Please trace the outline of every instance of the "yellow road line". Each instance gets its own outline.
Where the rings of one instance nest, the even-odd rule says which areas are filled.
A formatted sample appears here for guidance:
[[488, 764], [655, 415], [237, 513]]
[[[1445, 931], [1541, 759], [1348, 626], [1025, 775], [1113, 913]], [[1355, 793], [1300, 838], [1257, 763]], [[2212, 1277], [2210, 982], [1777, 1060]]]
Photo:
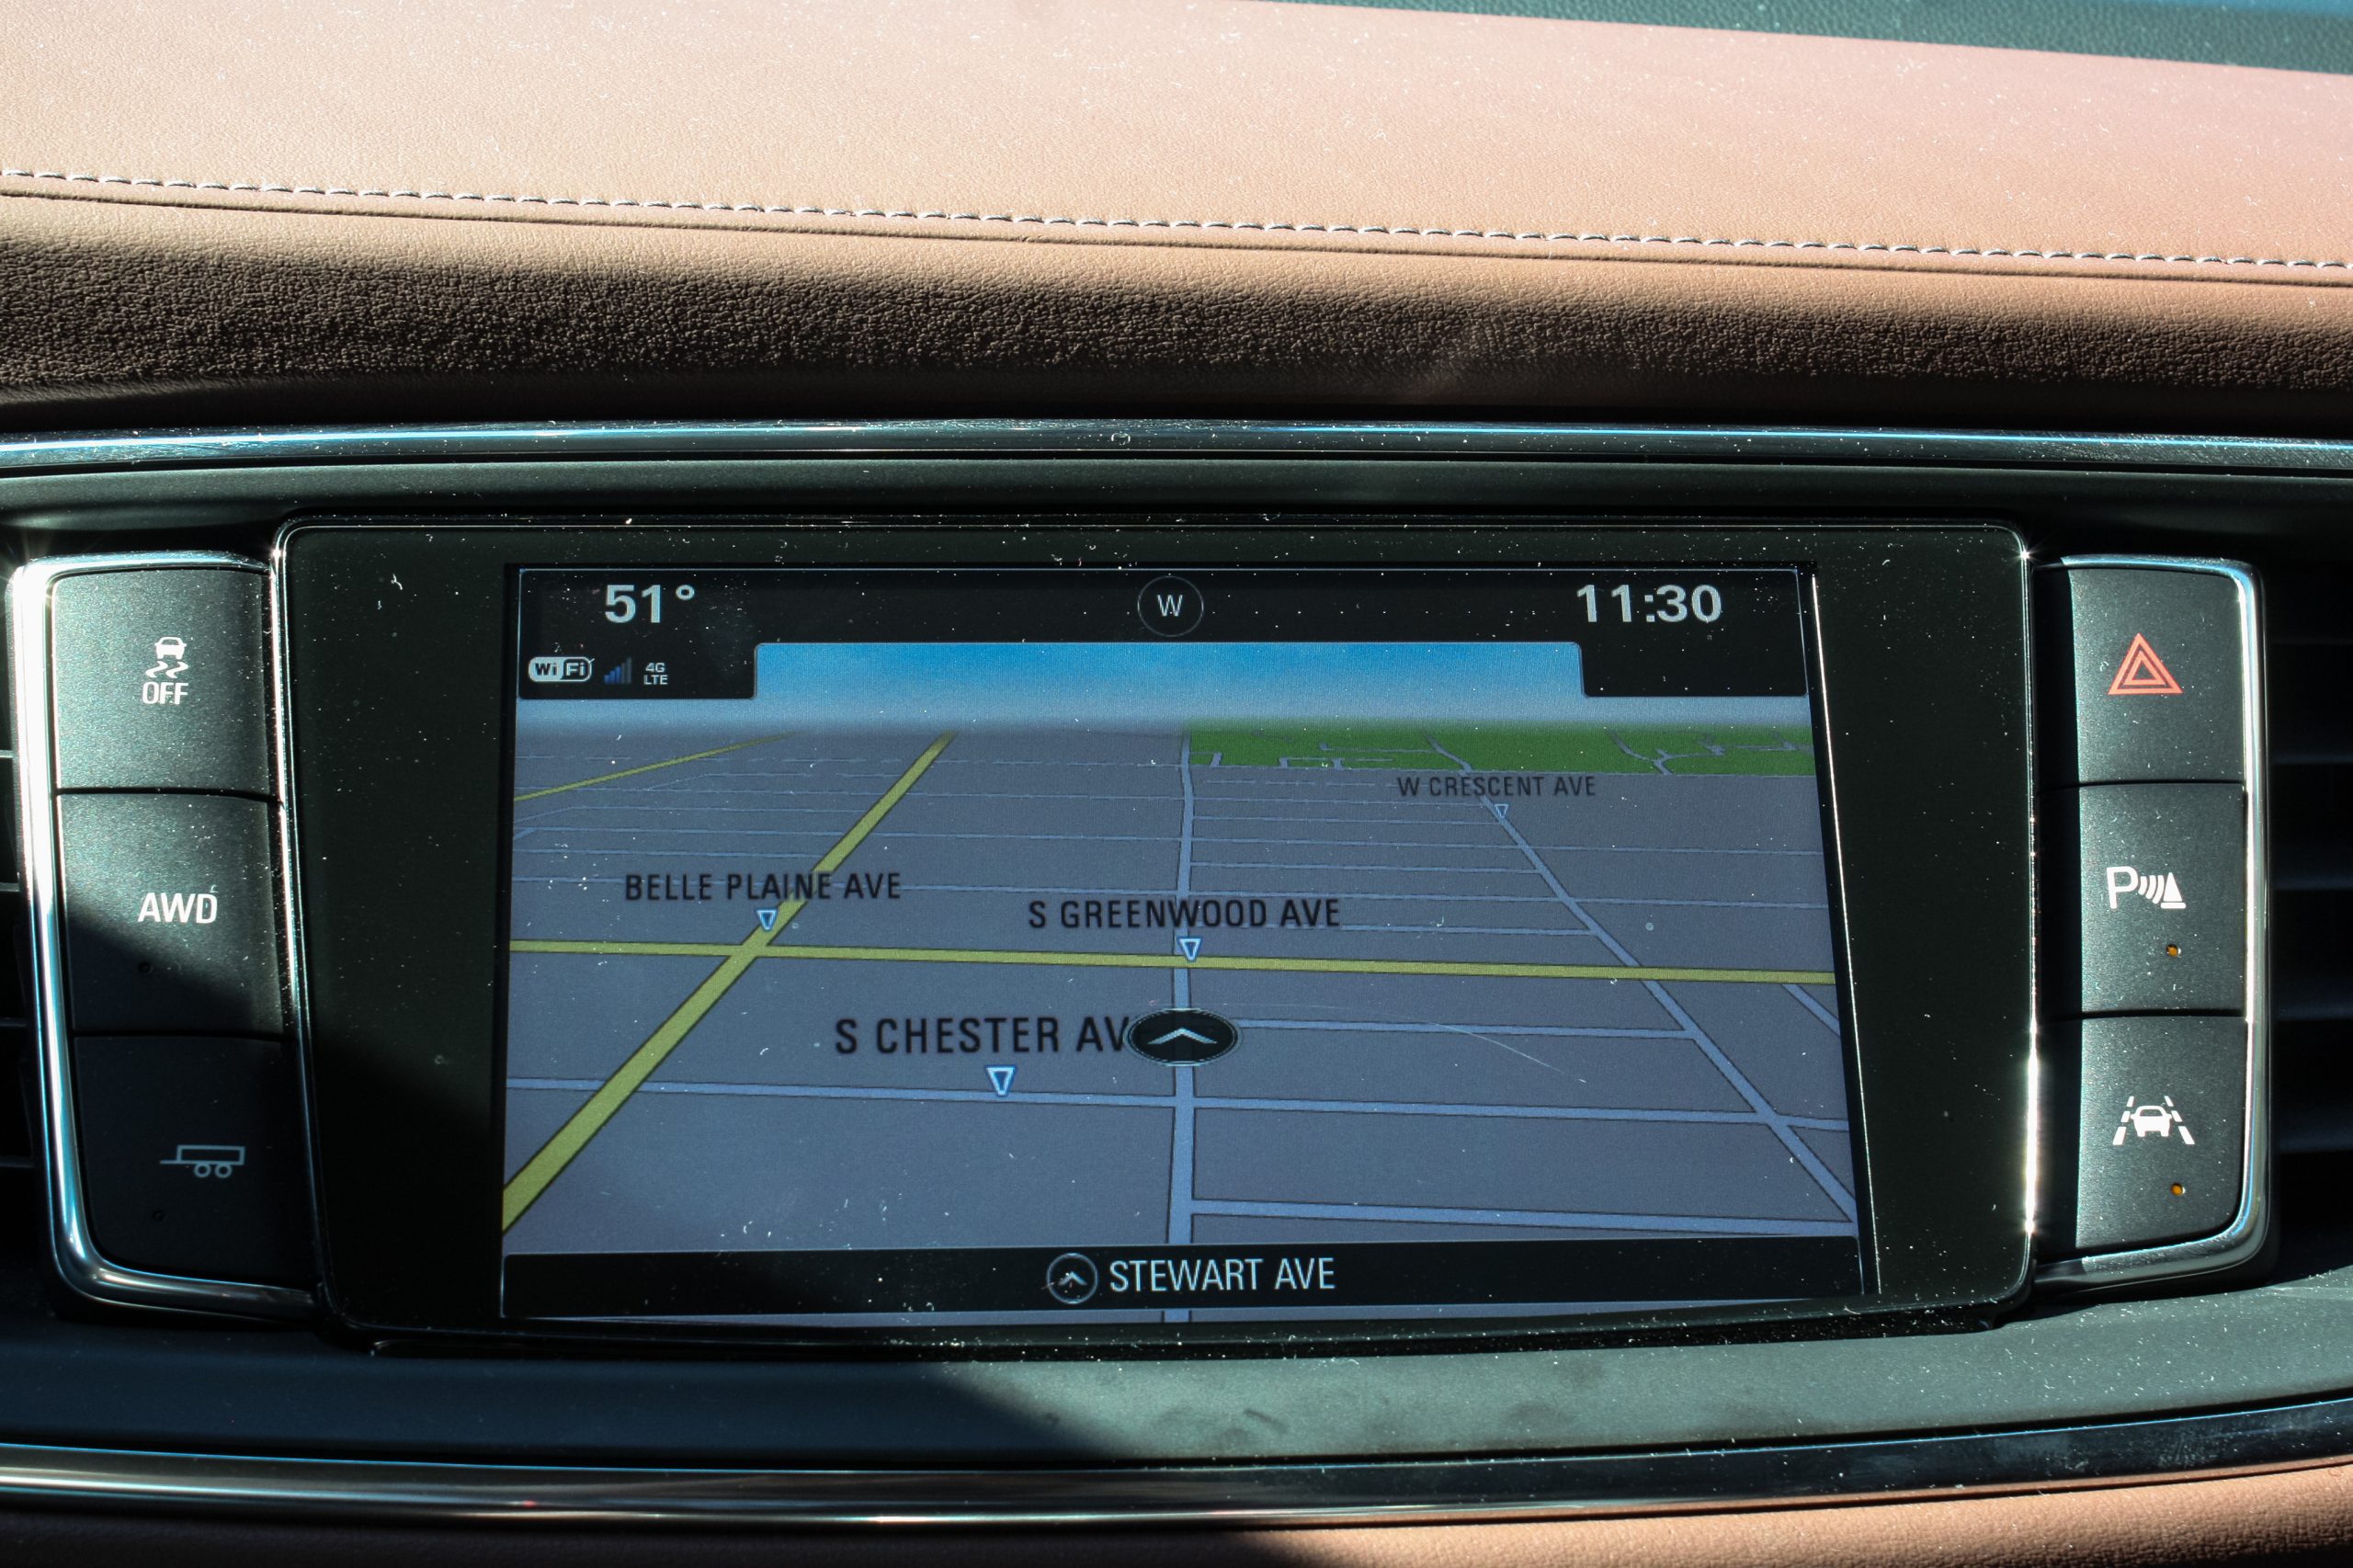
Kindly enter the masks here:
[[[503, 1190], [502, 1232], [511, 1228], [637, 1090], [806, 906], [803, 899], [780, 903], [772, 926], [757, 926], [738, 944], [698, 946], [692, 956], [717, 956], [724, 960], [531, 1158]], [[820, 874], [836, 870], [903, 799], [953, 740], [953, 732], [939, 735], [813, 868]]]
[[[770, 943], [751, 957], [767, 959], [1165, 970], [1206, 970], [1323, 973], [1784, 984], [1833, 984], [1836, 976], [1828, 971], [1676, 967], [1428, 960], [1424, 961], [1209, 955], [1188, 962], [1181, 957], [1123, 953], [825, 946]], [[739, 949], [718, 943], [523, 940], [510, 944], [516, 952], [609, 956], [727, 956]]]
[[714, 757], [787, 738], [786, 733], [779, 733], [690, 755], [668, 759], [576, 781], [519, 794], [514, 797], [512, 803], [518, 804], [544, 797], [624, 778], [671, 767]]

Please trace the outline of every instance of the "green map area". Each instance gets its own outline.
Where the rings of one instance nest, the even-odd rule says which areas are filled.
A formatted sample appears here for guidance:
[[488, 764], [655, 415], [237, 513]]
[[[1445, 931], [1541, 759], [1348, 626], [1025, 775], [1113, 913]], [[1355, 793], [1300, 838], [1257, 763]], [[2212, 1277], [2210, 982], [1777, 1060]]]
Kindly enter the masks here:
[[1816, 767], [1810, 734], [1805, 729], [1748, 724], [1700, 727], [1588, 724], [1570, 725], [1472, 725], [1434, 729], [1336, 723], [1306, 727], [1198, 726], [1192, 731], [1190, 760], [1199, 766], [1472, 771], [1483, 772], [1643, 773], [1680, 775], [1812, 776]]

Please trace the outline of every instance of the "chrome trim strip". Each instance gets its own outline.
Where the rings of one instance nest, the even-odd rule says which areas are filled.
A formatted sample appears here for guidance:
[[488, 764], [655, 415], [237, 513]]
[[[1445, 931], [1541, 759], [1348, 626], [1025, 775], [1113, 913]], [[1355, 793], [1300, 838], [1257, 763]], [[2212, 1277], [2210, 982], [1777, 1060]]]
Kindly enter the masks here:
[[2037, 1283], [2049, 1290], [2111, 1287], [2211, 1273], [2233, 1267], [2258, 1255], [2268, 1239], [2270, 1213], [2268, 896], [2267, 736], [2257, 584], [2248, 566], [2229, 561], [2169, 556], [2088, 555], [2062, 558], [2056, 569], [2107, 568], [2175, 571], [2227, 577], [2236, 587], [2242, 650], [2242, 763], [2246, 807], [2245, 867], [2246, 1066], [2241, 1204], [2228, 1227], [2211, 1236], [2158, 1246], [2066, 1259], [2048, 1266], [2038, 1274]]
[[121, 570], [205, 568], [267, 573], [261, 563], [233, 554], [189, 551], [49, 558], [23, 566], [10, 578], [9, 607], [19, 788], [19, 825], [31, 930], [34, 983], [28, 1008], [40, 1060], [48, 1164], [52, 1245], [59, 1272], [71, 1288], [92, 1301], [210, 1312], [277, 1317], [307, 1317], [313, 1304], [308, 1292], [287, 1288], [157, 1274], [109, 1262], [90, 1232], [84, 1194], [66, 1014], [61, 924], [48, 609], [53, 585], [65, 576]]
[[2026, 634], [2022, 675], [2028, 806], [2027, 836], [2029, 903], [2027, 924], [2029, 954], [2027, 1017], [2028, 1037], [2026, 1097], [2028, 1127], [2022, 1178], [2028, 1266], [2024, 1290], [2030, 1293], [2034, 1281], [2034, 1253], [2043, 1218], [2042, 1186], [2046, 1165], [2042, 1097], [2043, 1048], [2040, 1010], [2047, 983], [2040, 959], [2044, 923], [2037, 875], [2044, 837], [2040, 802], [2043, 779], [2040, 744], [2040, 700], [2034, 659], [2034, 585], [2036, 570], [2030, 548], [2021, 540], [2018, 611]]
[[[323, 1300], [325, 1266], [324, 1203], [319, 1187], [323, 1166], [316, 1142], [305, 945], [301, 925], [299, 878], [300, 833], [295, 801], [296, 759], [290, 731], [291, 677], [281, 545], [273, 544], [267, 568], [267, 628], [274, 711], [270, 730], [278, 803], [281, 946], [289, 1013], [289, 1046], [293, 1050], [302, 1150], [310, 1182], [310, 1238]], [[317, 1304], [312, 1293], [305, 1292], [304, 1308]]]
[[2290, 1470], [2336, 1462], [2353, 1442], [2353, 1401], [2335, 1400], [2255, 1411], [2085, 1426], [1813, 1444], [1789, 1443], [1651, 1452], [1276, 1464], [856, 1469], [633, 1468], [272, 1457], [0, 1445], [0, 1500], [323, 1517], [414, 1523], [433, 1520], [542, 1528], [587, 1524], [989, 1526], [1196, 1524], [1216, 1526], [1465, 1521], [1709, 1511], [2103, 1487]]
[[615, 422], [601, 424], [486, 424], [394, 428], [335, 427], [63, 434], [0, 441], [0, 476], [169, 466], [460, 462], [508, 459], [695, 458], [878, 454], [1091, 456], [1227, 455], [1575, 458], [1635, 461], [1778, 461], [2231, 471], [2320, 475], [2353, 469], [2353, 442], [2226, 437], [1707, 426], [1540, 425], [1156, 419], [951, 419], [813, 422]]

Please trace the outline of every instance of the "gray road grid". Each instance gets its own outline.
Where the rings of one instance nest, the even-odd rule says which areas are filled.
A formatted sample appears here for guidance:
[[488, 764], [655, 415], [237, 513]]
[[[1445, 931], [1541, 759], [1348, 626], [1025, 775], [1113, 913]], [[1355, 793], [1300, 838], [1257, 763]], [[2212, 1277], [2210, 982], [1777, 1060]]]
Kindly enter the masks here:
[[[530, 727], [528, 709], [517, 789], [507, 1112], [511, 1252], [1678, 1235], [1853, 1235], [1856, 1213], [1835, 993], [1826, 983], [1610, 976], [1608, 971], [1829, 971], [1833, 958], [1811, 778], [1604, 775], [1586, 798], [1402, 798], [1394, 770], [1190, 765], [1183, 734], [958, 733], [876, 821], [870, 813], [939, 739], [931, 733], [790, 735], [656, 733], [594, 746]], [[1213, 1063], [1173, 1068], [1111, 1047], [1126, 1019], [1174, 1005], [1210, 1008], [1239, 1026], [1241, 1044]], [[762, 933], [757, 878], [811, 870], [851, 836], [834, 884]], [[1244, 917], [1115, 928], [1132, 900], [1214, 899]], [[731, 963], [741, 971], [699, 1013], [693, 1006]], [[653, 1059], [625, 1095], [609, 1085]], [[1281, 925], [1285, 903], [1319, 925]]]

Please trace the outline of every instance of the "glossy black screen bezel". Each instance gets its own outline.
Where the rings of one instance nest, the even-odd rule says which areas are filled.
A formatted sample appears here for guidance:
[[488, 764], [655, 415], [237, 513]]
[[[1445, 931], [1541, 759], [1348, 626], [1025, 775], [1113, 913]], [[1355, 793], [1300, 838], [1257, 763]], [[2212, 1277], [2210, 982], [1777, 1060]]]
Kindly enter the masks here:
[[[1995, 1305], [2018, 1297], [2027, 1279], [2031, 918], [2024, 566], [2017, 536], [2002, 528], [1563, 528], [1558, 519], [1366, 519], [1075, 518], [1002, 515], [915, 521], [775, 518], [626, 527], [591, 517], [530, 524], [316, 523], [290, 528], [281, 546], [309, 1046], [330, 1310], [355, 1330], [627, 1340], [699, 1338], [785, 1344], [1303, 1346], [1337, 1341], [1519, 1341], [1667, 1327], [1735, 1334], [1799, 1319]], [[1871, 1290], [1859, 1298], [1642, 1316], [1097, 1329], [751, 1330], [700, 1324], [638, 1328], [509, 1323], [497, 1316], [498, 1009], [503, 967], [514, 575], [521, 566], [1049, 564], [1358, 567], [1787, 565], [1808, 574], [1835, 840]]]

